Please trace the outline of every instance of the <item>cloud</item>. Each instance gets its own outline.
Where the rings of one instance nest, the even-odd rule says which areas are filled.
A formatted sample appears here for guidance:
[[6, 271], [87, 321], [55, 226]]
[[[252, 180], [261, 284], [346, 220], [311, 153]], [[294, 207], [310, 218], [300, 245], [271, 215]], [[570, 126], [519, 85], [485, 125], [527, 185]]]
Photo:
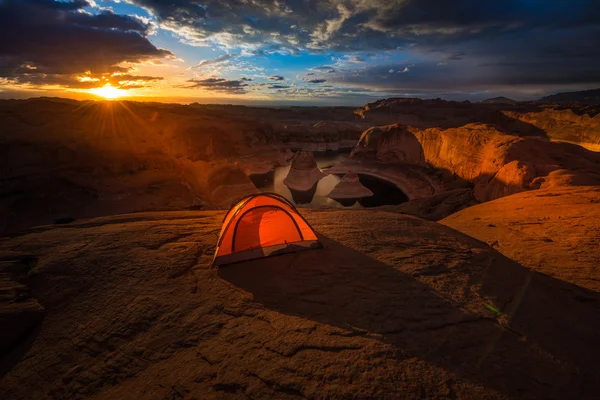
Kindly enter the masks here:
[[326, 82], [326, 80], [324, 79], [313, 79], [311, 80], [306, 81], [309, 83], [317, 84]]
[[186, 81], [189, 85], [183, 85], [182, 88], [193, 89], [202, 89], [219, 92], [227, 92], [231, 94], [244, 94], [248, 85], [245, 80], [240, 79], [236, 80], [229, 80], [222, 78], [213, 78], [197, 79], [193, 78]]
[[[439, 63], [462, 63], [462, 74], [475, 77], [472, 81], [484, 84], [507, 81], [520, 82], [526, 77], [535, 77], [533, 69], [544, 70], [534, 81], [543, 84], [553, 84], [559, 82], [600, 82], [600, 2], [587, 0], [555, 1], [548, 2], [516, 0], [492, 1], [470, 0], [297, 0], [282, 1], [260, 0], [203, 1], [200, 5], [195, 1], [130, 0], [150, 10], [163, 28], [172, 31], [187, 43], [231, 49], [240, 48], [252, 54], [267, 56], [274, 53], [297, 54], [304, 52], [341, 53], [347, 65], [366, 64], [362, 52], [369, 52], [369, 64], [374, 63], [377, 56], [402, 54], [404, 64], [410, 60]], [[337, 67], [330, 74], [348, 75]], [[393, 65], [395, 71], [404, 71], [405, 66]]]
[[466, 54], [465, 52], [457, 52], [447, 57], [447, 60], [452, 60], [456, 61], [458, 60], [462, 60]]
[[228, 46], [242, 43], [261, 47], [265, 45], [288, 51], [305, 48], [343, 51], [385, 49], [394, 49], [424, 40], [438, 43], [479, 37], [484, 33], [496, 34], [507, 30], [529, 27], [547, 28], [554, 27], [571, 27], [598, 22], [600, 18], [600, 6], [589, 0], [574, 0], [570, 2], [526, 2], [522, 0], [488, 1], [472, 0], [421, 0], [417, 1], [395, 0], [291, 0], [287, 1], [257, 0], [233, 0], [225, 2], [218, 0], [205, 0], [200, 5], [195, 1], [130, 0], [151, 11], [165, 29], [171, 30], [188, 42], [207, 45], [216, 42]]
[[[430, 90], [436, 85], [442, 90], [470, 88], [491, 88], [509, 85], [600, 85], [600, 2], [589, 0], [552, 1], [514, 0], [492, 1], [470, 0], [233, 0], [126, 0], [144, 8], [151, 16], [146, 18], [116, 14], [107, 8], [94, 7], [90, 13], [87, 1], [17, 0], [0, 0], [0, 36], [11, 40], [0, 40], [0, 77], [17, 83], [42, 85], [54, 82], [71, 87], [99, 84], [117, 74], [133, 74], [130, 65], [174, 56], [170, 51], [157, 48], [149, 39], [155, 29], [166, 30], [184, 43], [224, 50], [227, 54], [216, 58], [201, 61], [192, 68], [211, 66], [228, 69], [235, 54], [237, 69], [247, 59], [264, 61], [276, 53], [283, 56], [330, 56], [333, 61], [321, 61], [333, 64], [313, 68], [304, 76], [327, 77], [327, 81], [371, 88]], [[270, 81], [284, 81], [283, 76], [273, 74]], [[153, 80], [137, 79], [138, 84], [152, 84]], [[80, 78], [89, 72], [90, 81], [82, 82]], [[287, 70], [266, 71], [287, 75]]]
[[335, 73], [336, 70], [333, 67], [325, 65], [326, 66], [320, 66], [311, 68], [311, 70], [313, 70], [319, 72], [331, 73]]
[[271, 80], [278, 81], [282, 81], [286, 79], [283, 76], [279, 75], [271, 75], [273, 76], [269, 76], [268, 79]]
[[203, 60], [196, 64], [188, 68], [187, 70], [200, 68], [205, 66], [217, 64], [227, 61], [234, 57], [236, 55], [230, 54], [227, 54], [223, 55], [213, 59]]
[[[102, 10], [96, 15], [81, 10], [89, 4], [85, 1], [79, 0], [69, 2], [46, 0], [0, 0], [0, 37], [6, 38], [0, 41], [0, 76], [14, 83], [41, 85], [46, 84], [62, 84], [72, 87], [87, 87], [97, 82], [103, 82], [103, 78], [111, 79], [112, 74], [129, 73], [130, 68], [123, 64], [133, 64], [173, 57], [170, 51], [156, 48], [146, 37], [152, 27], [138, 18], [129, 16], [115, 14], [108, 10]], [[82, 81], [77, 78], [87, 73], [99, 81]], [[137, 77], [130, 81], [148, 82], [159, 78]]]
[[348, 62], [355, 63], [363, 63], [367, 61], [363, 58], [358, 56], [352, 56], [347, 59]]

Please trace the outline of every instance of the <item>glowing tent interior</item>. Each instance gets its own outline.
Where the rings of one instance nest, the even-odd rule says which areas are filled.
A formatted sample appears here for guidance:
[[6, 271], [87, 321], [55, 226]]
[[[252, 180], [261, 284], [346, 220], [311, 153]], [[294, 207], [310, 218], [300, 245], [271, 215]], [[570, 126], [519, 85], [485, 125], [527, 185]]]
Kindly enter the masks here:
[[322, 247], [315, 233], [306, 220], [301, 216], [293, 205], [284, 197], [274, 193], [262, 193], [248, 196], [240, 200], [229, 210], [224, 218], [212, 266], [217, 266], [264, 257], [286, 253], [318, 248]]

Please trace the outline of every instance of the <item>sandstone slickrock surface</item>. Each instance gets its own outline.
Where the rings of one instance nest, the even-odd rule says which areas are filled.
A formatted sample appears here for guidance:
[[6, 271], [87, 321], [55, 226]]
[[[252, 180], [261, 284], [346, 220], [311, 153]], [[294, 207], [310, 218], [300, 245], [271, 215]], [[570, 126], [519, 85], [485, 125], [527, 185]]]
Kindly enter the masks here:
[[[11, 352], [18, 352], [21, 344], [32, 334], [42, 321], [44, 314], [44, 309], [29, 293], [29, 288], [20, 282], [26, 280], [28, 274], [35, 273], [36, 257], [16, 251], [0, 251], [0, 360], [4, 357], [9, 358], [8, 362], [12, 361], [7, 354]], [[7, 368], [0, 362], [0, 374]]]
[[344, 175], [342, 179], [333, 189], [328, 196], [333, 199], [355, 199], [372, 196], [374, 193], [363, 185], [361, 183], [357, 174], [353, 172], [349, 172]]
[[[513, 195], [466, 209], [443, 219], [441, 223], [472, 236], [489, 244], [507, 256], [527, 267], [600, 293], [600, 187], [574, 187], [537, 190]], [[595, 307], [600, 307], [600, 303], [595, 303]]]
[[307, 191], [314, 187], [315, 185], [324, 175], [318, 167], [312, 152], [302, 151], [297, 151], [294, 157], [288, 174], [283, 182], [290, 189], [301, 191]]
[[479, 204], [474, 197], [472, 189], [459, 188], [446, 191], [424, 198], [414, 199], [397, 206], [389, 207], [385, 207], [385, 209], [417, 216], [428, 220], [437, 221], [463, 209]]
[[359, 160], [363, 159], [389, 164], [404, 164], [420, 166], [430, 166], [447, 171], [461, 179], [474, 184], [474, 196], [479, 201], [487, 201], [526, 190], [569, 185], [593, 185], [600, 184], [600, 153], [593, 152], [576, 145], [565, 143], [554, 143], [541, 138], [527, 138], [506, 134], [491, 125], [471, 124], [458, 128], [441, 129], [433, 128], [424, 130], [409, 126], [395, 125], [371, 128], [363, 133], [359, 142], [351, 154], [351, 158]]
[[[594, 399], [600, 389], [597, 337], [600, 326], [600, 294], [520, 266], [481, 242], [442, 225], [412, 217], [381, 211], [303, 211], [322, 238], [325, 249], [284, 255], [214, 270], [209, 267], [223, 215], [223, 211], [135, 213], [73, 222], [67, 225], [39, 227], [0, 242], [2, 250], [26, 252], [37, 257], [36, 273], [27, 279], [33, 295], [46, 309], [45, 321], [22, 356], [0, 380], [1, 399], [87, 398], [101, 399], [334, 398], [503, 398]], [[580, 209], [580, 223], [586, 223], [584, 209]]]

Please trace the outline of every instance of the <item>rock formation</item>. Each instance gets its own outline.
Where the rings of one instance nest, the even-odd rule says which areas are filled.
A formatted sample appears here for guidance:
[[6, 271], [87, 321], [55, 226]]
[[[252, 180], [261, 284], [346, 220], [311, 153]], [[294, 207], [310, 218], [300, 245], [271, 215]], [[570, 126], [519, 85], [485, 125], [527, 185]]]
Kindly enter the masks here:
[[355, 172], [349, 172], [344, 175], [342, 179], [334, 188], [329, 194], [328, 197], [334, 199], [355, 199], [372, 196], [373, 192], [361, 184], [359, 177]]
[[[75, 219], [153, 209], [184, 209], [191, 206], [218, 208], [229, 206], [231, 199], [256, 191], [251, 181], [238, 174], [238, 169], [246, 175], [269, 173], [275, 166], [285, 165], [291, 154], [289, 146], [320, 151], [332, 151], [354, 145], [363, 131], [369, 132], [354, 152], [355, 160], [333, 168], [333, 173], [367, 173], [395, 183], [411, 199], [422, 198], [474, 184], [479, 201], [538, 187], [593, 184], [598, 173], [594, 157], [570, 147], [553, 147], [548, 141], [570, 142], [594, 150], [600, 150], [600, 115], [594, 106], [564, 106], [527, 103], [509, 104], [491, 104], [411, 99], [388, 99], [369, 104], [357, 110], [347, 107], [293, 107], [276, 109], [218, 105], [186, 105], [128, 102], [102, 102], [42, 98], [26, 100], [0, 100], [0, 216], [0, 234], [64, 219]], [[374, 153], [371, 149], [381, 129], [376, 127], [394, 122], [404, 123], [410, 135], [384, 134], [383, 144]], [[310, 179], [300, 190], [310, 189], [317, 180]]]
[[598, 109], [593, 107], [567, 108], [551, 105], [553, 106], [538, 106], [537, 110], [526, 112], [515, 110], [508, 110], [503, 112], [508, 116], [528, 124], [535, 126], [544, 131], [548, 138], [553, 141], [563, 142], [567, 142], [579, 145], [596, 152], [600, 151], [600, 114]]
[[[41, 227], [0, 242], [1, 250], [26, 252], [38, 258], [34, 273], [27, 280], [33, 295], [45, 308], [45, 320], [28, 340], [22, 341], [16, 358], [0, 379], [0, 399], [91, 398], [100, 399], [143, 398], [351, 398], [359, 395], [365, 398], [530, 398], [595, 399], [600, 389], [597, 360], [600, 356], [597, 339], [600, 328], [600, 294], [520, 266], [483, 243], [447, 227], [410, 216], [370, 210], [302, 212], [322, 237], [326, 248], [235, 265], [215, 271], [209, 267], [225, 211], [135, 213], [73, 222], [67, 226]], [[577, 241], [569, 243], [592, 255], [598, 243]], [[589, 221], [584, 208], [577, 207], [569, 215], [582, 223]], [[571, 278], [581, 286], [579, 274]]]
[[509, 103], [501, 101], [475, 103], [438, 100], [425, 100], [409, 98], [392, 98], [370, 103], [354, 111], [366, 123], [375, 126], [398, 124], [424, 129], [431, 128], [438, 128], [442, 129], [457, 128], [474, 123], [492, 125], [499, 131], [510, 135], [527, 137], [534, 136], [545, 138], [555, 141], [565, 141], [574, 143], [595, 151], [600, 151], [600, 111], [597, 106], [581, 105], [560, 106], [555, 104], [547, 104], [520, 102]]
[[458, 128], [445, 129], [433, 128], [424, 130], [395, 124], [383, 127], [372, 128], [364, 132], [359, 142], [351, 154], [351, 158], [372, 160], [382, 163], [394, 163], [421, 166], [431, 166], [437, 169], [446, 170], [458, 177], [474, 184], [475, 196], [478, 201], [487, 201], [525, 190], [568, 185], [591, 185], [600, 184], [600, 153], [591, 152], [581, 147], [565, 143], [555, 143], [539, 138], [525, 138], [501, 133], [493, 125], [471, 124]]
[[318, 167], [312, 152], [298, 151], [295, 155], [289, 172], [283, 182], [288, 188], [300, 191], [306, 191], [311, 189], [324, 175]]

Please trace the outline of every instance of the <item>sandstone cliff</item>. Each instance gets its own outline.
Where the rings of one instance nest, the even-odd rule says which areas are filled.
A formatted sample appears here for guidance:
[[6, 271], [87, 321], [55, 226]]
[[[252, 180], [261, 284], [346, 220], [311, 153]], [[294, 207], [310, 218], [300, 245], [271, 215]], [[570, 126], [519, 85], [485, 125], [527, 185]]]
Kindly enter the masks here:
[[525, 190], [570, 185], [585, 185], [600, 184], [600, 153], [591, 152], [579, 146], [563, 143], [553, 143], [541, 138], [526, 138], [502, 133], [494, 126], [482, 124], [471, 124], [458, 128], [441, 129], [437, 128], [421, 129], [396, 124], [382, 127], [376, 127], [365, 131], [350, 157], [357, 160], [372, 160], [382, 163], [392, 163], [422, 166], [430, 166], [447, 171], [460, 178], [473, 183], [476, 197], [478, 201], [487, 201]]
[[600, 151], [600, 114], [597, 109], [588, 107], [581, 107], [567, 108], [555, 106], [540, 106], [537, 110], [529, 112], [505, 111], [506, 116], [520, 120], [525, 123], [533, 125], [543, 130], [550, 139], [554, 141], [562, 141], [577, 144], [593, 151]]
[[567, 107], [553, 104], [543, 104], [527, 102], [511, 102], [503, 100], [477, 103], [436, 100], [424, 100], [412, 98], [391, 98], [370, 103], [354, 111], [364, 122], [374, 126], [397, 124], [407, 125], [423, 129], [430, 128], [438, 128], [442, 129], [457, 128], [473, 123], [493, 125], [501, 132], [518, 136], [533, 136], [546, 138], [555, 141], [565, 141], [574, 143], [595, 151], [600, 151], [600, 117], [598, 107], [594, 106], [573, 104]]

